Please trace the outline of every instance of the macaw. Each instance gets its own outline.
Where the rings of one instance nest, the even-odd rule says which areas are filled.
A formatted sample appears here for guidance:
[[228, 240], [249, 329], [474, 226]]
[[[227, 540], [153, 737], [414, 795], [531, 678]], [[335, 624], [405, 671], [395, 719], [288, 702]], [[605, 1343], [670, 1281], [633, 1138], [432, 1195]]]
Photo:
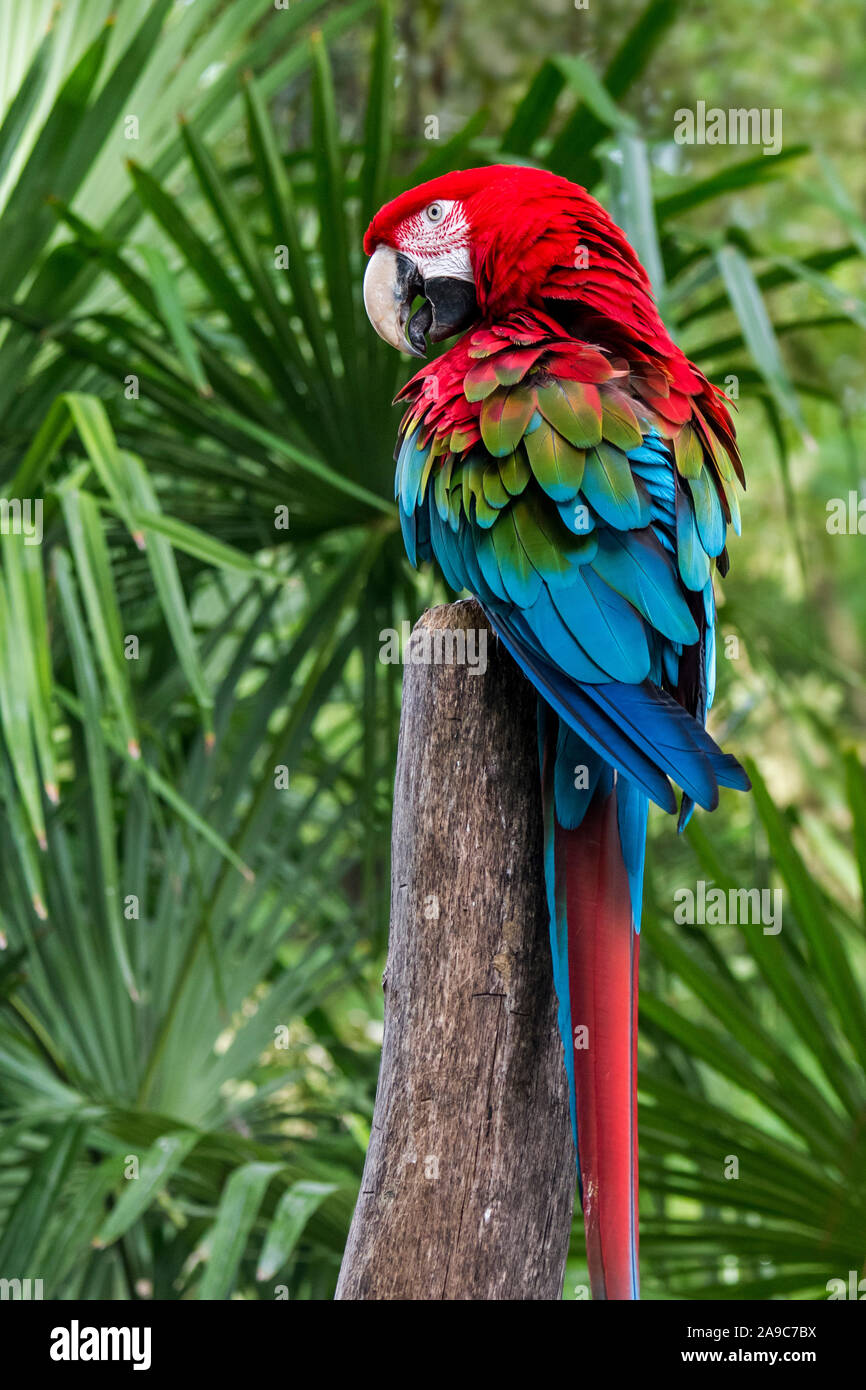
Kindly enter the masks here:
[[498, 637], [539, 694], [539, 753], [552, 955], [593, 1298], [638, 1298], [637, 1129], [637, 970], [648, 802], [677, 813], [673, 782], [682, 792], [677, 825], [683, 829], [695, 805], [715, 809], [721, 786], [748, 790], [748, 777], [733, 756], [723, 753], [705, 729], [715, 677], [713, 569], [727, 573], [726, 528], [741, 529], [737, 487], [746, 485], [726, 399], [670, 339], [654, 302], [648, 277], [622, 230], [586, 190], [552, 173], [529, 167], [492, 166], [440, 176], [398, 196], [375, 215], [365, 235], [364, 307], [376, 332], [399, 351], [425, 358], [427, 343], [463, 335], [415, 374], [397, 396], [409, 403], [397, 436], [395, 489], [406, 550], [413, 565], [435, 558], [452, 590], [474, 594]]

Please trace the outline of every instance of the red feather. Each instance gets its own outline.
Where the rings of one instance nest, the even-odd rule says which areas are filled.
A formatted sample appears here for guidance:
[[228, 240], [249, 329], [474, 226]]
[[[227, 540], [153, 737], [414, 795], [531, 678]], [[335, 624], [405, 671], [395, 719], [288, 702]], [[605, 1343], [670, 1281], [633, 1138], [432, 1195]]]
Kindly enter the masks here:
[[569, 989], [573, 1030], [585, 1025], [587, 1046], [574, 1046], [578, 1141], [589, 1271], [593, 1298], [624, 1300], [637, 1298], [637, 993], [639, 935], [634, 929], [628, 879], [621, 852], [614, 789], [603, 801], [596, 797], [579, 829], [570, 831], [556, 825], [554, 847], [558, 901], [565, 901], [568, 927]]

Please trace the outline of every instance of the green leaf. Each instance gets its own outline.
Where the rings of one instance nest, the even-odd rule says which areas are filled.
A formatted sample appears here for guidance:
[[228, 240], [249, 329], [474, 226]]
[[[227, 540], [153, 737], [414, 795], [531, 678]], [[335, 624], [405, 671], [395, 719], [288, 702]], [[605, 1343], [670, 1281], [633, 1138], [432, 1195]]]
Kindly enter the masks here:
[[364, 507], [383, 513], [393, 520], [393, 508], [385, 499], [372, 493], [366, 488], [343, 476], [308, 453], [301, 450], [287, 440], [279, 438], [233, 411], [226, 410], [221, 412], [223, 418], [254, 439], [285, 458], [305, 472], [326, 483], [337, 492], [364, 504]]
[[[829, 270], [859, 255], [857, 245], [851, 244], [845, 246], [814, 252], [799, 258], [800, 264], [819, 271]], [[726, 293], [710, 297], [679, 315], [679, 324], [683, 327], [698, 319], [730, 307], [730, 296]], [[792, 271], [779, 267], [759, 273], [754, 279], [758, 289], [763, 293], [795, 283], [796, 277]]]
[[214, 212], [250, 290], [250, 301], [258, 305], [268, 318], [269, 325], [282, 352], [292, 363], [293, 372], [307, 383], [308, 389], [316, 394], [319, 388], [315, 374], [310, 373], [288, 321], [285, 305], [281, 303], [260, 259], [260, 253], [247, 227], [245, 217], [229, 186], [221, 176], [210, 154], [192, 127], [183, 122], [182, 127], [183, 138], [202, 191]]
[[844, 753], [847, 797], [852, 817], [855, 851], [861, 886], [861, 895], [864, 917], [866, 922], [866, 777], [855, 751], [850, 749]]
[[770, 159], [761, 154], [750, 159], [738, 161], [702, 180], [690, 181], [678, 191], [655, 200], [655, 219], [660, 224], [717, 198], [742, 189], [752, 188], [782, 177], [785, 162], [802, 157], [809, 152], [809, 147], [803, 143], [785, 148]]
[[474, 112], [459, 130], [452, 136], [446, 140], [435, 141], [431, 150], [412, 171], [412, 182], [416, 185], [445, 173], [460, 165], [475, 148], [475, 142], [487, 127], [490, 117], [490, 111], [485, 107]]
[[826, 276], [813, 269], [803, 262], [787, 256], [778, 256], [774, 258], [776, 264], [789, 271], [794, 277], [803, 281], [814, 289], [832, 305], [840, 311], [860, 328], [866, 330], [866, 304], [851, 293], [839, 288]]
[[167, 517], [159, 513], [133, 513], [133, 522], [146, 540], [149, 532], [155, 532], [170, 542], [173, 548], [178, 549], [208, 565], [262, 579], [272, 583], [282, 583], [281, 576], [263, 564], [258, 563], [233, 546], [226, 544], [196, 527], [172, 517]]
[[244, 88], [248, 127], [248, 139], [269, 213], [274, 246], [285, 246], [288, 256], [288, 271], [295, 308], [304, 326], [320, 375], [334, 395], [334, 367], [307, 257], [302, 245], [291, 186], [277, 144], [273, 128], [260, 92], [255, 82], [248, 78]]
[[204, 371], [196, 344], [188, 324], [176, 280], [162, 251], [157, 247], [140, 246], [140, 252], [147, 266], [155, 299], [179, 355], [191, 380], [202, 395], [211, 395], [212, 390]]
[[296, 406], [299, 402], [299, 394], [283, 363], [281, 355], [260, 325], [251, 302], [242, 296], [213, 250], [193, 228], [189, 220], [180, 210], [176, 199], [172, 198], [151, 174], [133, 162], [129, 166], [134, 184], [143, 203], [183, 255], [188, 265], [225, 315], [275, 389]]
[[[19, 649], [28, 642], [26, 617], [21, 604], [10, 604], [6, 584], [0, 584], [0, 720], [14, 770], [17, 786], [23, 798], [31, 831], [41, 850], [47, 848], [46, 829], [42, 806], [42, 785], [36, 761], [29, 707], [30, 686], [27, 669], [18, 656]], [[6, 558], [12, 545], [20, 544], [19, 537], [4, 538], [2, 549]]]
[[261, 1282], [272, 1278], [287, 1264], [297, 1245], [310, 1218], [326, 1198], [337, 1190], [336, 1184], [307, 1181], [295, 1182], [281, 1195], [262, 1248], [255, 1279]]
[[759, 286], [745, 256], [733, 246], [725, 245], [716, 252], [716, 262], [745, 341], [756, 366], [765, 380], [782, 413], [788, 416], [801, 430], [805, 429], [802, 414], [796, 392], [788, 376]]
[[866, 1068], [866, 1008], [843, 944], [836, 932], [826, 930], [822, 898], [795, 847], [789, 831], [778, 809], [774, 804], [756, 767], [750, 762], [748, 769], [752, 783], [756, 806], [768, 838], [774, 862], [784, 882], [799, 925], [808, 942], [813, 966], [832, 1000], [844, 1032], [858, 1056], [861, 1068]]
[[33, 1168], [31, 1175], [8, 1217], [0, 1244], [0, 1265], [6, 1278], [20, 1278], [33, 1277], [34, 1261], [43, 1245], [47, 1220], [58, 1202], [81, 1144], [83, 1135], [82, 1125], [72, 1122], [58, 1126]]
[[339, 142], [338, 120], [332, 74], [326, 46], [320, 33], [311, 39], [313, 56], [313, 134], [316, 168], [317, 196], [322, 213], [320, 232], [322, 243], [322, 260], [335, 329], [346, 373], [353, 380], [355, 375], [358, 338], [354, 297], [352, 293], [353, 277], [348, 242], [343, 165]]
[[622, 132], [632, 131], [635, 126], [634, 119], [620, 111], [607, 88], [588, 61], [576, 55], [558, 55], [553, 61], [565, 79], [567, 87], [576, 92], [594, 117], [606, 128]]
[[646, 142], [636, 134], [623, 130], [614, 147], [619, 156], [619, 163], [614, 165], [618, 187], [618, 212], [620, 222], [649, 276], [653, 291], [663, 317], [665, 313], [665, 276], [656, 223], [656, 211], [652, 193], [650, 170]]
[[[85, 170], [85, 151], [79, 150], [75, 159], [70, 158], [77, 133], [85, 120], [89, 102], [100, 71], [108, 38], [108, 28], [104, 28], [97, 39], [88, 47], [64, 83], [3, 211], [4, 246], [0, 275], [0, 292], [4, 298], [13, 299], [22, 280], [53, 230], [54, 219], [45, 202], [49, 194], [67, 197], [75, 190]], [[90, 158], [102, 142], [98, 137], [89, 152]]]
[[548, 58], [540, 66], [515, 110], [510, 124], [502, 140], [503, 148], [515, 154], [529, 155], [548, 125], [566, 81], [562, 64]]
[[[99, 1247], [110, 1245], [124, 1235], [148, 1209], [199, 1141], [200, 1135], [192, 1130], [178, 1130], [165, 1133], [139, 1157], [137, 1174], [127, 1178], [120, 1196], [101, 1226], [95, 1241]], [[117, 1160], [125, 1170], [129, 1161], [129, 1156]]]
[[66, 401], [61, 397], [53, 400], [48, 411], [36, 430], [24, 456], [9, 486], [10, 496], [26, 497], [31, 495], [41, 481], [46, 471], [58, 453], [73, 427], [74, 422]]
[[138, 1002], [139, 996], [129, 956], [121, 913], [121, 899], [109, 762], [100, 726], [102, 709], [95, 669], [80, 610], [68, 553], [59, 549], [55, 552], [54, 561], [66, 632], [70, 644], [77, 683], [82, 699], [83, 721], [92, 807], [97, 831], [99, 887], [94, 906], [104, 923], [120, 976], [131, 999]]
[[375, 41], [370, 76], [364, 135], [364, 160], [360, 175], [362, 223], [368, 223], [387, 197], [387, 183], [392, 151], [394, 116], [392, 95], [395, 81], [394, 64], [394, 16], [391, 0], [383, 0], [377, 7]]
[[11, 161], [15, 156], [29, 120], [43, 89], [52, 45], [52, 34], [49, 29], [35, 50], [18, 90], [7, 108], [0, 127], [0, 183], [4, 179]]
[[90, 461], [93, 465], [102, 483], [124, 520], [134, 539], [138, 542], [131, 519], [131, 512], [124, 485], [122, 465], [113, 431], [103, 403], [98, 398], [77, 393], [70, 393], [63, 398]]
[[280, 1163], [255, 1162], [244, 1165], [233, 1172], [226, 1183], [209, 1240], [209, 1251], [207, 1263], [197, 1296], [202, 1301], [227, 1298], [231, 1292], [246, 1244], [271, 1179], [280, 1171]]
[[[189, 609], [172, 549], [166, 538], [151, 527], [151, 540], [146, 549], [148, 564], [178, 658], [185, 671], [203, 718], [206, 736], [211, 737], [213, 695], [199, 655]], [[127, 498], [130, 518], [143, 512], [158, 516], [161, 509], [153, 486], [140, 460], [125, 452], [119, 456], [121, 468], [125, 471], [124, 493]]]
[[72, 490], [63, 493], [62, 507], [75, 563], [76, 578], [83, 594], [90, 630], [95, 644], [103, 674], [117, 714], [126, 747], [132, 757], [140, 757], [140, 740], [129, 681], [129, 664], [124, 658], [124, 634], [120, 612], [117, 603], [109, 556], [96, 503], [89, 495]]
[[[644, 71], [655, 50], [679, 12], [679, 0], [650, 0], [627, 33], [604, 72], [602, 79], [606, 90], [615, 103], [620, 102]], [[591, 188], [601, 175], [601, 167], [593, 152], [600, 141], [612, 128], [606, 120], [601, 119], [581, 103], [576, 107], [555, 138], [546, 159], [547, 164], [574, 181]]]

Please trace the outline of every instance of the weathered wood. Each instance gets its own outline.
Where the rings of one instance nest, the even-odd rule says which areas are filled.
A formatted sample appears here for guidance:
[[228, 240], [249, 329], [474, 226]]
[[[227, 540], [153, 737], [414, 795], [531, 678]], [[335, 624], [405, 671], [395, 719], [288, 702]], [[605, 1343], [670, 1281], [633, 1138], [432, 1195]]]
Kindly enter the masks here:
[[557, 1032], [543, 878], [534, 696], [507, 653], [497, 644], [478, 605], [469, 600], [427, 612], [412, 634], [486, 633], [487, 671], [478, 675], [466, 664], [406, 665], [393, 823], [390, 943], [385, 980], [385, 1032], [371, 1141], [336, 1295], [338, 1299], [489, 1300], [558, 1299], [561, 1293], [576, 1174], [560, 1045]]

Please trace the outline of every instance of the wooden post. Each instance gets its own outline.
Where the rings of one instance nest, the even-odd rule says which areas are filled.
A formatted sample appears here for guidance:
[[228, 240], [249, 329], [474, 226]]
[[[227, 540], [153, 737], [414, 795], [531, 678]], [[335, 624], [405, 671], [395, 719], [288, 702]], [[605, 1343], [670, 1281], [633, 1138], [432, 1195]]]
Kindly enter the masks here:
[[385, 1032], [370, 1146], [336, 1293], [337, 1299], [422, 1300], [556, 1300], [561, 1294], [575, 1186], [575, 1165], [553, 987], [543, 876], [535, 697], [473, 600], [431, 610], [417, 624], [412, 641], [434, 644], [467, 641], [466, 653], [479, 664], [485, 642], [487, 669], [482, 675], [469, 664], [407, 664], [405, 672], [393, 823], [390, 941], [385, 980]]

